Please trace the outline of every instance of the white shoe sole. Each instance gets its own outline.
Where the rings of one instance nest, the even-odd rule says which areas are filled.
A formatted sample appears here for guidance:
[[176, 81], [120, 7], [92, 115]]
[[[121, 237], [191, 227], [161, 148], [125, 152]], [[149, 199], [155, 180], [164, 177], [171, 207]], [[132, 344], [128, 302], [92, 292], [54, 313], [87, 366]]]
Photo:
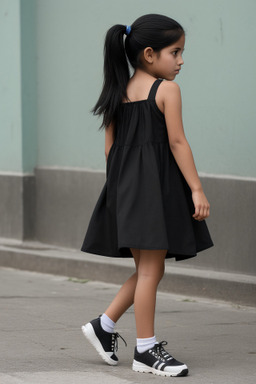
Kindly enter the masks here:
[[106, 363], [113, 366], [118, 364], [118, 361], [113, 360], [108, 354], [109, 353], [105, 352], [101, 344], [94, 331], [94, 329], [91, 323], [87, 323], [87, 324], [81, 327], [84, 335], [88, 340], [94, 347], [99, 354]]
[[133, 360], [133, 364], [132, 369], [137, 372], [146, 373], [151, 373], [155, 375], [162, 376], [174, 377], [177, 376], [183, 376], [187, 375], [188, 371], [188, 369], [186, 365], [185, 364], [180, 366], [174, 367], [173, 366], [172, 371], [164, 371], [158, 370], [152, 367], [146, 365], [142, 363], [135, 360]]

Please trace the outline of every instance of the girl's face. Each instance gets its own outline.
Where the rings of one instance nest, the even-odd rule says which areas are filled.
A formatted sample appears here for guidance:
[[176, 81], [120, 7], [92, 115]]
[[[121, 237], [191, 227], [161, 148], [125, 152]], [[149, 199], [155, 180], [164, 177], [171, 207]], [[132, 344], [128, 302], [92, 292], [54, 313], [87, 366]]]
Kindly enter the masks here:
[[179, 73], [181, 67], [184, 63], [182, 56], [184, 49], [185, 41], [185, 37], [183, 34], [180, 39], [175, 43], [171, 45], [164, 48], [155, 54], [155, 57], [153, 61], [151, 69], [154, 76], [158, 78], [162, 78], [168, 80], [174, 80]]

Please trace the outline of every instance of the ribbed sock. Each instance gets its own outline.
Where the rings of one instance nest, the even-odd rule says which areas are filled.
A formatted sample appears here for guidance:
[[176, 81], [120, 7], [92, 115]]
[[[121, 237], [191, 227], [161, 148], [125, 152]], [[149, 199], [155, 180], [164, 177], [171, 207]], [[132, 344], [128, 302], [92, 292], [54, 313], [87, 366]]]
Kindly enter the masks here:
[[115, 322], [114, 322], [104, 313], [100, 318], [101, 323], [101, 327], [107, 332], [112, 333], [114, 333]]
[[137, 338], [137, 349], [139, 353], [142, 353], [146, 351], [151, 348], [153, 348], [156, 342], [156, 336], [152, 336], [154, 337], [146, 338]]

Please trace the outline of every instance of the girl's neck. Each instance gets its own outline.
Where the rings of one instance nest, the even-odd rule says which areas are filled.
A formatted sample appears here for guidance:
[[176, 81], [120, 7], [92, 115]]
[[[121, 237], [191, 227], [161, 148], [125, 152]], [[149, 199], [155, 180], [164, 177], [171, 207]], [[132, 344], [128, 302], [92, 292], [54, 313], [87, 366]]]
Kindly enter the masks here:
[[134, 73], [132, 77], [130, 79], [127, 86], [127, 96], [128, 100], [132, 101], [136, 101], [143, 100], [147, 99], [149, 91], [156, 78], [142, 69], [137, 69]]
[[130, 80], [131, 81], [136, 81], [137, 83], [138, 79], [140, 81], [152, 81], [157, 79], [154, 76], [142, 69], [138, 68], [139, 69], [136, 69], [133, 75]]

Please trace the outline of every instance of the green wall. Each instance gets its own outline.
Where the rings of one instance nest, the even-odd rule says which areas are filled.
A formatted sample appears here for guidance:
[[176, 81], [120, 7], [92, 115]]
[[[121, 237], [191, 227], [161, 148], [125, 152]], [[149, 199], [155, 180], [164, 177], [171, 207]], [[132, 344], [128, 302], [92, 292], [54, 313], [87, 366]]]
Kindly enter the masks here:
[[21, 0], [21, 10], [20, 14], [21, 22], [21, 27], [20, 31], [21, 35], [21, 70], [22, 76], [21, 83], [22, 95], [21, 99], [22, 111], [22, 146], [23, 170], [26, 172], [33, 172], [34, 168], [37, 164], [37, 152], [38, 148], [37, 141], [37, 97], [36, 56], [37, 52], [36, 47], [36, 0]]
[[[184, 27], [187, 35], [184, 56], [185, 63], [177, 81], [182, 88], [184, 125], [199, 171], [210, 174], [256, 177], [255, 125], [256, 115], [254, 104], [256, 97], [256, 54], [255, 49], [256, 25], [255, 20], [256, 0], [219, 0], [128, 0], [89, 1], [85, 0], [8, 0], [0, 2], [0, 42], [4, 58], [1, 65], [0, 82], [1, 86], [0, 93], [0, 171], [16, 171], [31, 172], [34, 166], [45, 167], [71, 167], [105, 170], [104, 133], [97, 130], [101, 122], [90, 114], [90, 110], [96, 101], [102, 85], [103, 43], [106, 30], [115, 23], [130, 24], [139, 16], [146, 13], [162, 13], [177, 19]], [[9, 11], [8, 18], [5, 14], [7, 7]]]
[[36, 48], [35, 44], [36, 30], [35, 7], [37, 3], [33, 0], [1, 0], [0, 5], [0, 48], [1, 52], [0, 75], [0, 170], [5, 172], [32, 173], [37, 162], [36, 95]]
[[22, 135], [21, 90], [20, 48], [20, 15], [19, 0], [10, 1], [6, 0], [0, 2], [0, 50], [1, 54], [0, 67], [0, 167], [1, 171], [12, 171], [10, 172], [22, 171]]

